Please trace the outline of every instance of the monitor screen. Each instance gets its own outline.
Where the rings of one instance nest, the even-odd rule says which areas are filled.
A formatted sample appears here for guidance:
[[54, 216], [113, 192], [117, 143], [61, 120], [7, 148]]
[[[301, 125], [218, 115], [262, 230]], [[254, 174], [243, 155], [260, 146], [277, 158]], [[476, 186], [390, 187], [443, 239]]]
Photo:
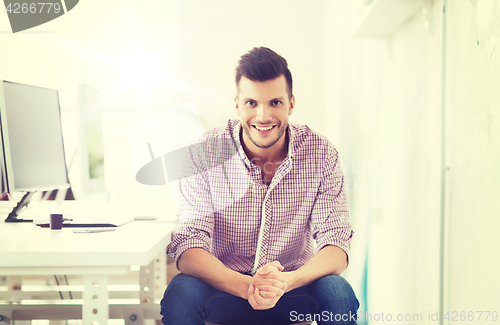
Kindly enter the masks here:
[[[3, 150], [3, 142], [0, 135], [0, 193], [1, 197], [0, 200], [3, 201], [8, 201], [10, 197], [9, 196], [7, 185], [7, 181], [6, 176], [4, 164], [5, 164]], [[0, 132], [1, 130], [1, 125], [0, 127]], [[1, 131], [0, 134], [1, 136]]]
[[85, 84], [80, 84], [79, 89], [78, 103], [79, 125], [79, 138], [78, 153], [83, 193], [86, 194], [102, 192], [106, 190], [104, 172], [104, 153], [103, 130], [103, 113], [101, 96], [100, 92]]
[[6, 180], [5, 187], [9, 193], [16, 191], [30, 191], [60, 189], [69, 187], [63, 142], [58, 92], [54, 90], [4, 81], [0, 81], [0, 116], [3, 151], [3, 170]]

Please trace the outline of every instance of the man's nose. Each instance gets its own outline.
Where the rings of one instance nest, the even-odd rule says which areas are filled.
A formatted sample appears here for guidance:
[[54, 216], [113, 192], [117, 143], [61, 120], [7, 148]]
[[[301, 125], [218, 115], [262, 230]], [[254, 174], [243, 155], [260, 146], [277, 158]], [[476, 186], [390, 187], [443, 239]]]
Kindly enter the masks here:
[[256, 116], [257, 121], [262, 122], [267, 122], [271, 121], [272, 118], [271, 111], [270, 107], [261, 104], [257, 107]]

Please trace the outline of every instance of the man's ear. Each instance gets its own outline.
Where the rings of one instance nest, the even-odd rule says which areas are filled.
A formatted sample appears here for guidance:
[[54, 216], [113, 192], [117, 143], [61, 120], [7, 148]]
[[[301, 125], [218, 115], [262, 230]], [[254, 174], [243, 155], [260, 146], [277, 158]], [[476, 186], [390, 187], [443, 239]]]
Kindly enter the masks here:
[[295, 98], [293, 95], [290, 101], [290, 107], [288, 113], [289, 117], [293, 112], [293, 110], [295, 106]]
[[239, 110], [238, 101], [238, 97], [236, 96], [234, 97], [236, 112], [237, 110], [237, 114], [239, 117]]

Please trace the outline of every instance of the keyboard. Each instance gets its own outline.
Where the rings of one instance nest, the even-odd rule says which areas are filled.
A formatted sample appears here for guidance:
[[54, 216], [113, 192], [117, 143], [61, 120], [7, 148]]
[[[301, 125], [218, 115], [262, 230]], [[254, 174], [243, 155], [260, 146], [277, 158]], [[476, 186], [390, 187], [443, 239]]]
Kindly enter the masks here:
[[[88, 228], [103, 227], [101, 228], [108, 227], [117, 227], [117, 225], [116, 224], [106, 223], [63, 223], [62, 226], [64, 228]], [[37, 224], [37, 226], [44, 228], [50, 228], [50, 223], [45, 223], [41, 224]]]

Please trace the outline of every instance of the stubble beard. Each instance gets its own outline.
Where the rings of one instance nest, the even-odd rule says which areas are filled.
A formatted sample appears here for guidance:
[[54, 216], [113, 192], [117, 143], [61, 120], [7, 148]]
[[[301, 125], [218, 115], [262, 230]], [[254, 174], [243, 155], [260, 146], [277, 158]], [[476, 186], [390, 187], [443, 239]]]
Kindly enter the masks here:
[[269, 143], [265, 145], [261, 143], [258, 142], [252, 135], [250, 131], [250, 127], [246, 124], [243, 125], [243, 129], [246, 134], [253, 144], [259, 148], [265, 149], [271, 147], [279, 141], [287, 129], [288, 127], [288, 123], [286, 122], [285, 124], [280, 127], [281, 124], [277, 126], [278, 128], [278, 134], [276, 138], [274, 139]]

